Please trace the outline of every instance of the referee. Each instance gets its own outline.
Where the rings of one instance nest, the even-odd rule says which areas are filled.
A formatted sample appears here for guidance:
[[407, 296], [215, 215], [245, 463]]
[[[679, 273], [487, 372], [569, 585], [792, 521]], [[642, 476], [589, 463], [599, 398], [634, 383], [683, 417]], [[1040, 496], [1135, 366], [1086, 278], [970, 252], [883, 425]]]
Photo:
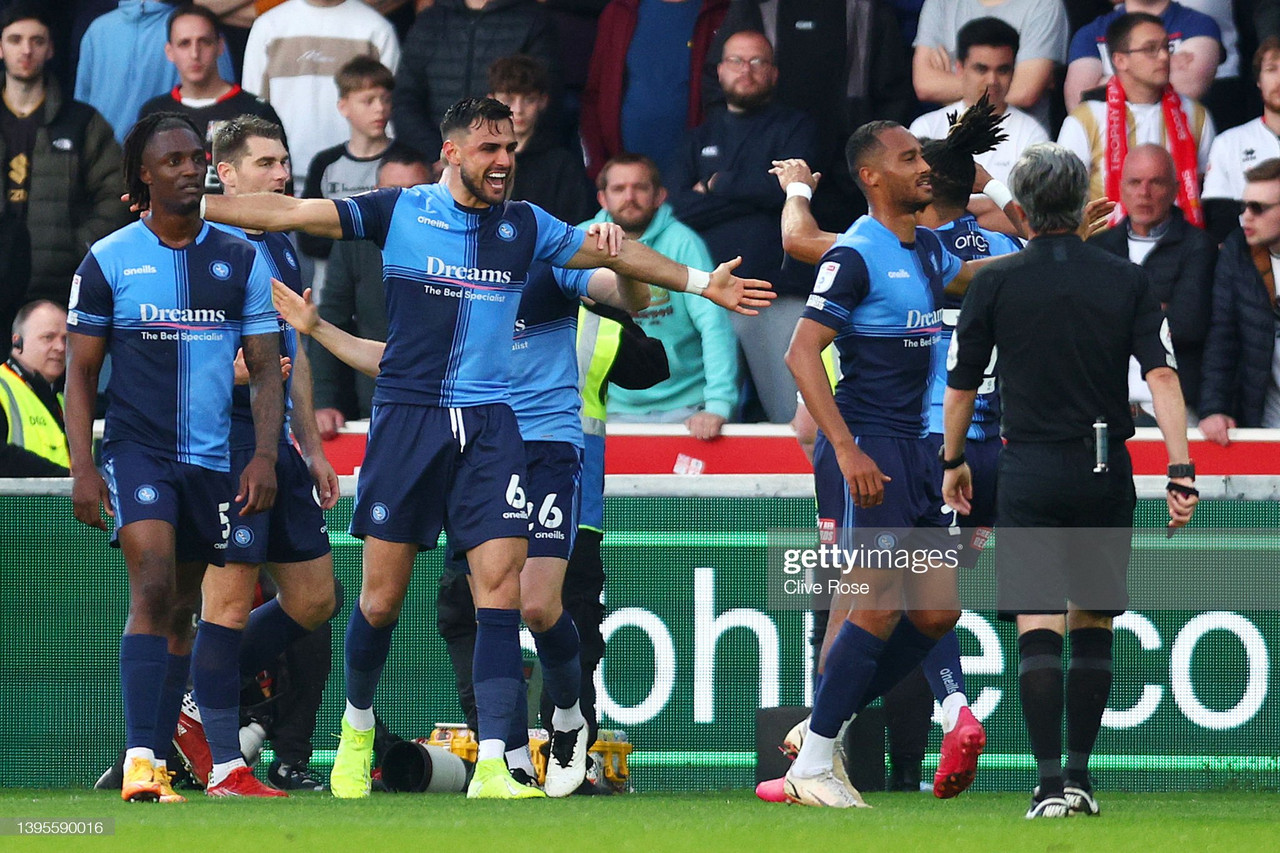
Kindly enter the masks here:
[[[976, 394], [994, 349], [998, 349], [1005, 446], [998, 468], [998, 517], [1001, 523], [998, 584], [1002, 617], [1015, 619], [1019, 638], [1021, 695], [1024, 718], [1040, 776], [1026, 818], [1098, 815], [1087, 766], [1111, 688], [1112, 620], [1128, 606], [1126, 581], [1136, 495], [1125, 440], [1134, 433], [1128, 403], [1127, 372], [1130, 355], [1137, 357], [1149, 387], [1170, 461], [1167, 494], [1171, 531], [1189, 522], [1197, 500], [1186, 435], [1186, 418], [1168, 326], [1142, 268], [1082, 242], [1075, 232], [1082, 220], [1089, 180], [1083, 165], [1069, 150], [1048, 142], [1027, 148], [1011, 174], [1011, 187], [1034, 237], [1025, 250], [985, 265], [970, 285], [951, 351], [944, 409], [944, 499], [962, 514], [969, 511], [973, 488], [963, 452]], [[1062, 768], [1063, 635], [1069, 630], [1072, 662], [1066, 680], [1067, 764]]]

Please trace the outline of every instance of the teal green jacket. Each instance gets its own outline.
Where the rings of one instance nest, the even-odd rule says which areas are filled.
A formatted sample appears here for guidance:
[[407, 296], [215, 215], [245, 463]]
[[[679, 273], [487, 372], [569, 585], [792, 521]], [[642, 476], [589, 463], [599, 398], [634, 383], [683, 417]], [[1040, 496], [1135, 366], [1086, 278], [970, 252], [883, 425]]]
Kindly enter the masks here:
[[[688, 407], [696, 407], [729, 419], [736, 413], [739, 400], [738, 347], [728, 311], [703, 298], [652, 287], [651, 304], [635, 318], [647, 335], [662, 341], [670, 363], [671, 377], [644, 391], [611, 387], [608, 400], [608, 413], [632, 416], [655, 414]], [[703, 271], [711, 271], [715, 266], [704, 243], [697, 233], [677, 220], [668, 204], [663, 204], [640, 239], [641, 243], [678, 262]], [[583, 225], [613, 221], [608, 213], [603, 210]]]

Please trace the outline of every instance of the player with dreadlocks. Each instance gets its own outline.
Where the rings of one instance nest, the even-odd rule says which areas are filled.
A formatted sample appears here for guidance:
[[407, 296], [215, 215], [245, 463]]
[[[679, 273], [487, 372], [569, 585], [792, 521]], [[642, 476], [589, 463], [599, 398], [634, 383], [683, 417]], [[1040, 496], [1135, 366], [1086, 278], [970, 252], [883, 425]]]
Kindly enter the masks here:
[[[858, 623], [861, 617], [834, 601], [819, 669], [819, 693], [822, 687], [828, 648], [851, 638], [880, 653], [872, 676], [853, 706], [855, 713], [889, 689], [915, 667], [904, 665], [914, 656], [942, 707], [944, 735], [941, 758], [934, 783], [935, 795], [941, 798], [955, 797], [973, 782], [978, 756], [985, 745], [985, 732], [968, 707], [959, 658], [959, 645], [954, 631], [948, 631], [934, 645], [920, 627], [911, 625], [918, 615], [909, 610], [887, 638], [862, 636], [876, 632]], [[1018, 244], [1011, 239], [979, 228], [975, 219], [964, 210], [976, 178], [973, 155], [990, 149], [1000, 141], [999, 119], [985, 97], [961, 116], [952, 116], [952, 128], [948, 138], [924, 144], [921, 154], [928, 168], [931, 199], [915, 206], [916, 254], [921, 254], [927, 227], [940, 242], [949, 266], [1018, 249]], [[798, 181], [811, 188], [815, 179], [799, 161], [779, 161], [773, 170], [788, 192], [788, 207], [783, 213], [784, 239], [790, 252], [813, 264], [819, 251], [823, 260], [815, 290], [818, 305], [839, 298], [841, 267], [865, 258], [852, 255], [837, 257], [842, 247], [856, 245], [848, 233], [839, 237], [819, 232], [808, 213], [803, 192], [791, 186]], [[929, 367], [936, 400], [930, 411], [927, 437], [919, 439], [925, 450], [920, 470], [904, 469], [909, 476], [919, 475], [930, 484], [940, 483], [942, 476], [936, 454], [940, 443], [941, 388], [945, 386], [945, 352], [962, 294], [959, 288], [949, 287], [935, 308], [942, 321], [942, 333], [932, 350]], [[825, 785], [815, 791], [830, 801], [820, 802], [805, 795], [806, 783], [790, 778], [810, 771], [803, 765], [781, 780], [763, 784], [757, 791], [763, 799], [785, 798], [814, 805], [844, 805]], [[965, 529], [952, 543], [964, 543], [956, 551], [959, 566], [973, 566], [989, 533], [989, 520], [983, 529]], [[956, 518], [940, 511], [941, 505], [931, 502], [924, 515], [910, 525], [899, 523], [897, 527], [956, 528]], [[786, 748], [797, 753], [797, 762], [804, 761], [803, 745], [811, 739], [807, 721], [792, 729]], [[869, 271], [873, 278], [860, 302], [855, 294], [850, 314], [864, 329], [868, 319], [857, 314], [875, 285], [873, 271]], [[842, 772], [841, 737], [837, 736], [833, 770], [846, 789], [852, 790]], [[853, 514], [846, 513], [843, 524], [863, 525], [859, 515], [865, 508], [861, 503]], [[864, 184], [873, 208], [882, 189]], [[905, 499], [891, 497], [892, 481], [886, 482], [884, 504]], [[997, 431], [998, 405], [990, 409], [991, 423]], [[887, 277], [902, 278], [907, 264]], [[830, 271], [838, 279], [834, 282], [823, 279]], [[831, 517], [830, 511], [820, 506], [820, 516]], [[881, 140], [897, 130], [881, 130]], [[851, 804], [862, 805], [860, 797], [854, 794]], [[875, 435], [874, 425], [860, 436]], [[879, 521], [870, 523], [872, 528], [888, 526]], [[981, 184], [987, 184], [990, 178], [984, 174]], [[842, 362], [850, 355], [842, 350]], [[934, 601], [926, 609], [938, 608]]]
[[[203, 138], [187, 117], [159, 112], [139, 121], [124, 140], [124, 169], [131, 202], [151, 213], [93, 244], [74, 276], [70, 295], [66, 413], [76, 519], [106, 531], [100, 503], [115, 520], [114, 544], [121, 548], [129, 576], [130, 606], [119, 653], [127, 746], [121, 797], [128, 801], [182, 802], [172, 789], [166, 761], [189, 671], [198, 698], [210, 690], [209, 659], [222, 651], [202, 636], [192, 637], [191, 627], [206, 564], [222, 565], [235, 502], [241, 516], [271, 508], [276, 492], [275, 464], [283, 410], [277, 319], [271, 303], [271, 279], [250, 243], [208, 226], [199, 216], [206, 166]], [[231, 363], [241, 345], [252, 378], [256, 452], [237, 483], [230, 472]], [[107, 354], [112, 357], [100, 474], [92, 454], [92, 427], [99, 373]]]

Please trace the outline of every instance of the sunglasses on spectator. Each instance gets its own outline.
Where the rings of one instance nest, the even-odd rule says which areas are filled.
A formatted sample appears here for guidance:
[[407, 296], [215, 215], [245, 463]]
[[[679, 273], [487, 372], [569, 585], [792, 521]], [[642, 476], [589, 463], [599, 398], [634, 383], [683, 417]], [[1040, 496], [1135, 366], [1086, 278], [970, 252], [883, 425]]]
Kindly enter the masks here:
[[1247, 212], [1255, 216], [1260, 216], [1279, 206], [1280, 202], [1266, 203], [1255, 201], [1242, 201], [1239, 205], [1240, 213]]

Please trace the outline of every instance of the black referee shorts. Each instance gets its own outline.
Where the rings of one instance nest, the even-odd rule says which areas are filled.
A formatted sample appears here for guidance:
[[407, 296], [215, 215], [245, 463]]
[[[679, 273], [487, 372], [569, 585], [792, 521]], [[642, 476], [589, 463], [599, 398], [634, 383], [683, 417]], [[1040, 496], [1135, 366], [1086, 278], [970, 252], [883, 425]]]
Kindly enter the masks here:
[[1007, 620], [1018, 614], [1065, 614], [1068, 600], [1081, 609], [1114, 616], [1124, 612], [1128, 605], [1127, 577], [1136, 499], [1131, 462], [1123, 441], [1110, 444], [1108, 473], [1095, 475], [1093, 444], [1076, 441], [1048, 443], [1009, 443], [1000, 456], [998, 472], [996, 567], [1000, 616]]

